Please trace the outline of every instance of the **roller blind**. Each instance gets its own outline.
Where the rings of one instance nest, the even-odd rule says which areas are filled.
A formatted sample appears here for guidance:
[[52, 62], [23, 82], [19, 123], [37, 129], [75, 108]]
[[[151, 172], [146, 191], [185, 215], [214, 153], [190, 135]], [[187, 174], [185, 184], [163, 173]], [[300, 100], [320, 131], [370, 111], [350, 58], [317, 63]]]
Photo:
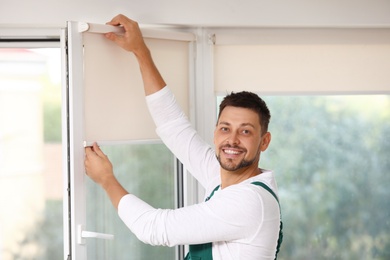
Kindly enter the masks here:
[[[107, 142], [118, 142], [136, 140], [152, 140], [158, 138], [155, 132], [155, 126], [147, 109], [139, 66], [133, 54], [125, 51], [110, 41], [104, 38], [103, 34], [84, 32], [83, 36], [84, 52], [84, 84], [85, 88], [84, 97], [85, 139], [88, 144], [94, 141]], [[149, 37], [145, 40], [151, 52], [155, 62], [166, 82], [172, 90], [183, 109], [188, 114], [189, 57], [189, 40], [172, 40]]]
[[222, 93], [233, 91], [247, 90], [257, 92], [276, 94], [313, 93], [379, 93], [390, 92], [390, 29], [384, 29], [263, 29], [253, 30], [221, 30], [215, 32], [214, 61], [214, 83], [216, 91]]

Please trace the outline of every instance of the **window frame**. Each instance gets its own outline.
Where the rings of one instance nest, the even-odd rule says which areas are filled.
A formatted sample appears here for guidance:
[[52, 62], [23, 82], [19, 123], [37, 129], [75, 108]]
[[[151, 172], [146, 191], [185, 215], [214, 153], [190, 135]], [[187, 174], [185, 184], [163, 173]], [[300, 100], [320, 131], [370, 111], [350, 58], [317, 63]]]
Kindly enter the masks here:
[[[18, 27], [16, 28], [0, 27], [0, 48], [62, 48], [62, 44], [60, 34], [60, 29], [54, 28], [38, 28]], [[68, 241], [69, 234], [67, 228], [68, 224], [65, 212], [68, 212], [67, 207], [67, 188], [64, 187], [63, 190], [63, 227], [64, 254], [68, 251], [69, 245], [64, 241]], [[64, 117], [63, 105], [64, 107], [64, 89], [62, 86], [61, 93], [62, 98], [61, 103], [62, 107], [61, 116]], [[62, 127], [61, 131], [62, 141], [62, 146], [64, 146], [64, 142], [66, 135], [66, 130]], [[64, 170], [66, 158], [62, 152], [62, 167]], [[63, 175], [62, 178], [65, 186], [68, 182], [67, 176]], [[63, 81], [61, 81], [61, 85], [63, 86]], [[61, 57], [63, 55], [61, 50]]]
[[[85, 208], [86, 202], [86, 188], [84, 184], [85, 174], [76, 174], [84, 171], [84, 161], [80, 160], [84, 155], [84, 149], [81, 144], [85, 141], [83, 134], [84, 124], [83, 112], [84, 108], [83, 97], [84, 97], [83, 88], [77, 87], [83, 84], [83, 52], [82, 35], [79, 22], [68, 22], [67, 27], [62, 30], [61, 36], [65, 58], [64, 60], [69, 62], [64, 66], [64, 86], [67, 86], [68, 92], [66, 96], [67, 107], [63, 109], [67, 114], [66, 118], [68, 146], [66, 147], [67, 163], [64, 167], [67, 173], [70, 183], [68, 187], [69, 195], [68, 205], [69, 215], [69, 221], [68, 225], [70, 242], [69, 245], [69, 256], [76, 259], [86, 259], [87, 255], [86, 247], [81, 243], [79, 227], [85, 226], [86, 216]], [[193, 82], [193, 55], [195, 38], [192, 33], [172, 30], [166, 34], [167, 30], [162, 31], [157, 29], [141, 28], [144, 36], [159, 39], [163, 39], [182, 40], [189, 41], [189, 86], [191, 90]], [[181, 191], [192, 193], [192, 191], [187, 191], [187, 186], [185, 183], [192, 178], [185, 174], [182, 178], [178, 176], [184, 170], [180, 162], [176, 159], [175, 168], [175, 184], [176, 188], [175, 193], [177, 197], [176, 206], [179, 207], [186, 204], [187, 195], [178, 196]], [[100, 33], [104, 32], [105, 28], [97, 24], [89, 24], [92, 31]], [[142, 144], [143, 143], [147, 144], [153, 141], [134, 140], [136, 141], [120, 141], [121, 144], [132, 143]], [[180, 259], [184, 254], [183, 246], [178, 246], [176, 252], [176, 258]], [[105, 145], [116, 144], [116, 141], [103, 142]], [[191, 108], [192, 98], [190, 94], [189, 101]], [[77, 197], [77, 203], [74, 201]]]

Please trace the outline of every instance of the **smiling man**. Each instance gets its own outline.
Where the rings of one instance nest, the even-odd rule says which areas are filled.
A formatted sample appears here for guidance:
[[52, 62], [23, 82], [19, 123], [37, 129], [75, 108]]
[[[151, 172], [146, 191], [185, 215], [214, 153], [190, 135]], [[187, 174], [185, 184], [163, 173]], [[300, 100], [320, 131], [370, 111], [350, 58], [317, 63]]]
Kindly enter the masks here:
[[248, 92], [240, 92], [226, 96], [220, 105], [220, 111], [217, 124], [214, 133], [214, 142], [216, 149], [216, 155], [221, 167], [221, 178], [222, 187], [226, 187], [257, 175], [262, 172], [258, 167], [261, 152], [266, 150], [271, 140], [271, 135], [268, 131], [268, 126], [270, 119], [270, 113], [264, 101], [255, 94]]
[[215, 150], [200, 137], [186, 117], [154, 64], [151, 54], [144, 41], [137, 23], [120, 14], [108, 24], [122, 26], [126, 30], [124, 35], [109, 33], [105, 36], [126, 50], [133, 52], [138, 61], [143, 81], [147, 104], [156, 125], [156, 131], [165, 144], [175, 155], [206, 190], [205, 202], [175, 210], [154, 208], [136, 196], [127, 192], [115, 177], [112, 164], [96, 143], [91, 147], [87, 147], [85, 161], [86, 173], [104, 189], [118, 211], [119, 216], [127, 226], [141, 241], [153, 245], [171, 246], [180, 245], [190, 245], [186, 259], [217, 260], [268, 260], [275, 259], [281, 242], [281, 228], [280, 209], [277, 196], [277, 187], [273, 172], [258, 167], [261, 152], [266, 150], [270, 142], [271, 138], [268, 128], [270, 113], [264, 101], [255, 94], [248, 92], [233, 93], [227, 96], [220, 105], [220, 111], [214, 134]]

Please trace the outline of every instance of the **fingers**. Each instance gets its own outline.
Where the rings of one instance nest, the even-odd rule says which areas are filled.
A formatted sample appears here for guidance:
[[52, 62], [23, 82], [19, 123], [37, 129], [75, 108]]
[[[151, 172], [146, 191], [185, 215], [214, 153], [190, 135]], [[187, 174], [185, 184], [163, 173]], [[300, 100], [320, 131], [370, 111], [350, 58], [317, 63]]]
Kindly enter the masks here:
[[[108, 25], [119, 26], [123, 25], [128, 18], [121, 14], [120, 14], [116, 16], [112, 19], [112, 20], [106, 23]], [[119, 44], [120, 41], [123, 36], [121, 36], [112, 32], [108, 32], [110, 33], [106, 33], [105, 36], [106, 38]], [[126, 28], [125, 29], [126, 31]]]
[[140, 30], [139, 27], [138, 22], [135, 21], [121, 14], [115, 16], [112, 20], [106, 23], [106, 24], [116, 26], [123, 26], [123, 29], [124, 27], [126, 33], [136, 34], [138, 37], [138, 35], [142, 35]]
[[92, 147], [94, 152], [100, 157], [104, 157], [106, 156], [97, 144], [98, 143], [94, 142]]
[[145, 43], [143, 38], [142, 33], [137, 22], [132, 20], [125, 16], [120, 14], [116, 16], [109, 22], [106, 24], [117, 26], [122, 26], [125, 31], [124, 34], [109, 33], [105, 34], [106, 38], [112, 41], [122, 48], [127, 51], [133, 52], [136, 56], [140, 56], [144, 53], [148, 53], [148, 49]]
[[93, 151], [92, 148], [92, 147], [85, 147], [85, 153], [88, 158], [90, 156], [95, 153]]
[[115, 25], [113, 26], [123, 25], [124, 23], [132, 21], [132, 20], [125, 16], [121, 14], [120, 14], [116, 16], [110, 21], [106, 23], [109, 25]]
[[138, 28], [138, 24], [136, 21], [132, 20], [125, 16], [121, 14], [115, 16], [111, 21], [106, 23], [106, 24], [116, 26], [123, 26], [126, 32], [133, 31], [137, 29]]
[[101, 179], [100, 175], [101, 176], [103, 176], [103, 174], [111, 173], [112, 171], [112, 165], [107, 156], [105, 155], [96, 142], [90, 147], [85, 147], [85, 152], [86, 156], [84, 161], [85, 171], [88, 176], [92, 178], [95, 182], [100, 183]]
[[124, 34], [118, 34], [110, 32], [105, 34], [105, 37], [110, 40], [114, 42], [118, 45], [124, 49], [128, 51], [133, 51], [134, 49], [138, 44], [136, 42], [138, 37], [142, 39], [142, 36], [138, 27], [138, 23], [130, 19], [125, 16], [120, 14], [116, 16], [109, 22], [107, 24], [115, 26], [121, 26], [124, 28], [125, 32]]
[[119, 19], [120, 20], [121, 18], [119, 17], [123, 15], [120, 14], [118, 15], [111, 19], [112, 20], [108, 22], [105, 24], [110, 25], [116, 26], [120, 25]]
[[107, 33], [106, 32], [105, 37], [108, 39], [116, 43], [120, 46], [126, 49], [124, 45], [125, 45], [125, 43], [122, 35], [119, 35], [112, 32], [109, 33]]
[[95, 156], [104, 157], [106, 156], [100, 148], [96, 142], [95, 141], [91, 147], [87, 147], [85, 148], [85, 152], [87, 157]]
[[117, 41], [117, 37], [118, 37], [115, 33], [111, 32], [108, 33], [107, 34], [106, 32], [105, 37], [113, 41]]

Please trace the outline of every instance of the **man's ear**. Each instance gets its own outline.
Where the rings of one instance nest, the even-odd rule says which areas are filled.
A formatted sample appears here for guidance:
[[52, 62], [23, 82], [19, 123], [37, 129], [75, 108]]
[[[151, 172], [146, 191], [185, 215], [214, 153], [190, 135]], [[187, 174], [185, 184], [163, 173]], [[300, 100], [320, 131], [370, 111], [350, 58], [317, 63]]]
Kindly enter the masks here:
[[269, 132], [265, 133], [262, 137], [262, 138], [260, 146], [261, 151], [264, 152], [268, 147], [271, 141], [271, 134], [272, 133]]

